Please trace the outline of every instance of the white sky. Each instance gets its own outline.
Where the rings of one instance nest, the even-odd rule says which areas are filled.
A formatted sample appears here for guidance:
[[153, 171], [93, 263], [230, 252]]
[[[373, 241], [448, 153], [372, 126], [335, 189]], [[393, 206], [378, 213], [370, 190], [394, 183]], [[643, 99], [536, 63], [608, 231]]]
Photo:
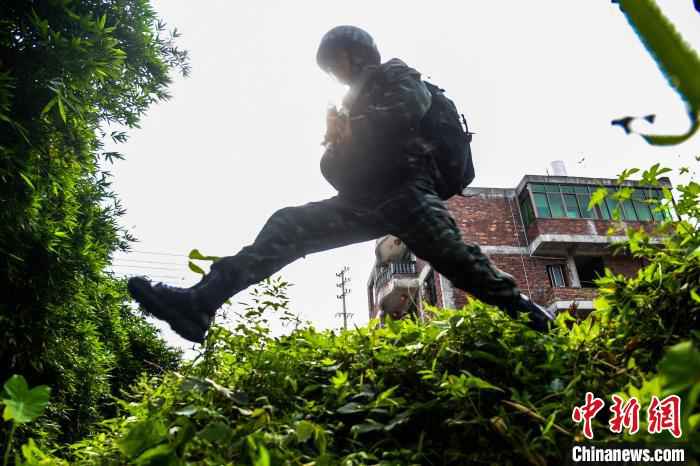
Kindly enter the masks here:
[[[252, 2], [162, 0], [153, 2], [161, 17], [184, 35], [177, 43], [191, 53], [192, 74], [187, 80], [177, 76], [170, 90], [173, 99], [153, 106], [138, 129], [130, 132], [130, 141], [117, 147], [127, 158], [113, 166], [114, 186], [128, 212], [121, 220], [140, 241], [133, 250], [185, 255], [194, 247], [213, 255], [231, 255], [252, 241], [268, 217], [279, 208], [327, 198], [336, 193], [318, 171], [327, 102], [337, 102], [346, 90], [316, 67], [315, 54], [321, 36], [334, 25], [351, 24], [366, 28], [376, 39], [384, 61], [397, 56], [447, 90], [477, 134], [472, 145], [477, 176], [472, 186], [514, 187], [524, 174], [544, 174], [551, 160], [564, 159], [570, 176], [615, 177], [622, 169], [636, 166], [646, 168], [658, 161], [673, 167], [696, 164], [691, 157], [700, 154], [700, 136], [676, 148], [654, 148], [610, 125], [610, 120], [627, 115], [658, 114], [651, 131], [681, 133], [689, 126], [683, 103], [672, 91], [616, 5], [608, 1], [456, 1]], [[296, 285], [291, 289], [292, 309], [321, 329], [340, 325], [335, 273], [347, 264], [352, 278], [349, 308], [359, 326], [367, 321], [366, 281], [374, 258], [372, 243], [365, 243], [308, 256], [282, 269], [283, 277]], [[184, 277], [166, 281], [189, 286], [199, 277], [186, 270], [186, 257], [132, 254], [115, 258], [121, 272]], [[689, 43], [700, 49], [700, 17], [689, 0], [658, 1]], [[186, 343], [168, 330], [164, 334], [174, 345]], [[175, 270], [145, 269], [145, 265]]]

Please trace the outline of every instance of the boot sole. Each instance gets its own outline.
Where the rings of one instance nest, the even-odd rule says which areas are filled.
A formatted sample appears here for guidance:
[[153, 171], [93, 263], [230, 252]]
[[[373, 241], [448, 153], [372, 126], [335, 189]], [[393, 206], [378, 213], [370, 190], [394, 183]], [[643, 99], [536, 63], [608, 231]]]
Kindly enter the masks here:
[[147, 313], [155, 317], [168, 323], [173, 330], [182, 337], [190, 341], [202, 344], [204, 342], [207, 329], [202, 327], [195, 322], [184, 317], [170, 306], [162, 302], [153, 291], [149, 281], [141, 277], [131, 277], [128, 282], [127, 288], [130, 294], [141, 306]]

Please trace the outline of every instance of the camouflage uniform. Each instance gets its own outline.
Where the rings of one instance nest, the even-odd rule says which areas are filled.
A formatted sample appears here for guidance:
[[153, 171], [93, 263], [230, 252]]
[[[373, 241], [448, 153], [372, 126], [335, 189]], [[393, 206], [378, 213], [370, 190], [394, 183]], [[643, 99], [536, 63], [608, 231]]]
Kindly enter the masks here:
[[232, 288], [231, 295], [271, 275], [286, 265], [308, 254], [374, 239], [387, 234], [399, 237], [415, 255], [428, 262], [457, 287], [488, 303], [507, 307], [517, 300], [520, 293], [512, 277], [497, 269], [475, 244], [465, 243], [457, 226], [438, 194], [439, 174], [431, 154], [432, 146], [417, 133], [418, 122], [430, 106], [430, 93], [420, 79], [420, 74], [396, 58], [376, 67], [368, 67], [352, 87], [343, 104], [349, 110], [352, 138], [349, 144], [334, 144], [328, 147], [321, 164], [322, 173], [340, 193], [328, 199], [299, 206], [282, 208], [271, 216], [253, 243], [234, 256], [222, 258], [213, 265], [213, 269], [225, 275]]

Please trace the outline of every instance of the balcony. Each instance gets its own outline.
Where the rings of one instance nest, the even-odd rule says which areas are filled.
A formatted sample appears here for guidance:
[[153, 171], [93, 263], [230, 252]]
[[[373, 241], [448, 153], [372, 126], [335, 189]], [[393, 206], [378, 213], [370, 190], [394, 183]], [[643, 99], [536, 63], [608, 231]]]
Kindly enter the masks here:
[[391, 262], [382, 266], [377, 274], [374, 286], [376, 291], [377, 299], [380, 308], [386, 313], [394, 315], [400, 315], [407, 311], [419, 286], [415, 261], [401, 261], [397, 262]]
[[403, 262], [390, 263], [383, 266], [377, 276], [376, 283], [375, 285], [377, 289], [381, 289], [388, 283], [390, 279], [397, 275], [407, 275], [416, 276], [416, 265], [415, 261], [401, 261]]
[[[526, 175], [516, 189], [528, 243], [529, 252], [534, 255], [561, 256], [571, 254], [605, 254], [612, 242], [624, 239], [624, 233], [620, 232], [613, 236], [608, 235], [609, 228], [614, 226], [613, 217], [618, 214], [627, 227], [644, 229], [651, 234], [659, 222], [672, 217], [670, 212], [656, 208], [663, 195], [660, 187], [645, 186], [635, 181], [626, 181], [619, 187], [615, 180], [582, 178], [561, 176], [546, 177]], [[591, 197], [602, 186], [608, 190], [609, 196], [599, 205], [588, 208]], [[631, 197], [622, 201], [617, 200], [610, 194], [621, 189], [628, 190]], [[670, 188], [670, 181], [662, 180], [662, 187]], [[651, 242], [658, 242], [658, 238], [653, 238]]]

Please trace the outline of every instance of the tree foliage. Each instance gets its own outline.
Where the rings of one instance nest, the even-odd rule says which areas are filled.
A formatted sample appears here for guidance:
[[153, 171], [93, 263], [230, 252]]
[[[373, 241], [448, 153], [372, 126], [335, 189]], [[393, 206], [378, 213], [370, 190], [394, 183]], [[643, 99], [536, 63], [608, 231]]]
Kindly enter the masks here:
[[121, 128], [135, 127], [148, 106], [165, 97], [171, 70], [188, 71], [187, 55], [178, 49], [146, 0], [41, 1], [17, 0], [0, 3], [0, 291], [0, 380], [12, 373], [21, 373], [32, 383], [52, 386], [54, 396], [44, 428], [47, 436], [60, 432], [66, 439], [85, 433], [91, 422], [108, 413], [109, 397], [129, 385], [143, 369], [143, 359], [150, 359], [173, 368], [178, 357], [161, 342], [154, 329], [128, 309], [124, 284], [104, 272], [115, 250], [125, 249], [132, 238], [116, 222], [124, 211], [110, 187], [109, 172], [103, 168], [122, 155], [103, 149], [107, 136], [118, 142], [127, 139]]

